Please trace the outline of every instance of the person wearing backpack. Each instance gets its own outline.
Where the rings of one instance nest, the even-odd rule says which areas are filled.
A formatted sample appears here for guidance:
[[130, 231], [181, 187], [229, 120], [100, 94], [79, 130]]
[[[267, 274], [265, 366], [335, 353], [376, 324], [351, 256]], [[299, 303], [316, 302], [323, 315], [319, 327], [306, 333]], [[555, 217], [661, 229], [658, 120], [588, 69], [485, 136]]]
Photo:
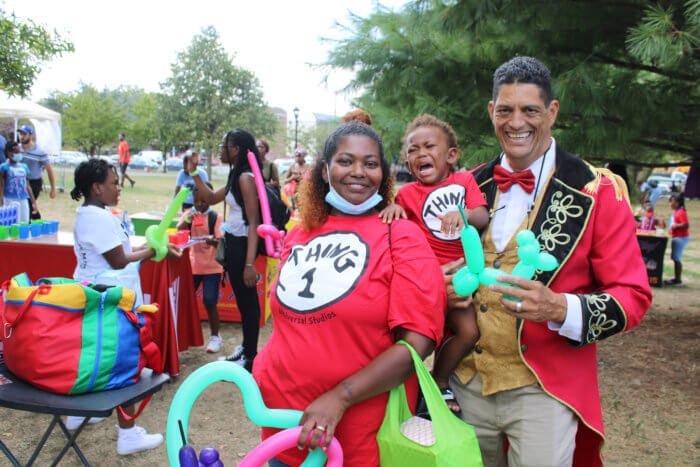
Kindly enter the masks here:
[[[216, 260], [216, 248], [221, 235], [222, 216], [211, 209], [206, 200], [195, 187], [193, 199], [194, 203], [193, 207], [184, 212], [177, 226], [177, 230], [189, 230], [192, 238], [207, 237], [204, 242], [193, 244], [190, 250], [190, 259], [193, 275], [195, 292], [202, 284], [202, 295], [203, 303], [207, 312], [210, 330], [210, 339], [206, 351], [212, 353], [220, 352], [222, 341], [219, 332], [219, 314], [217, 308], [219, 293], [219, 285], [223, 271], [222, 267]], [[213, 186], [207, 182], [207, 187], [213, 190]]]
[[187, 169], [194, 181], [200, 196], [211, 206], [224, 201], [229, 211], [228, 215], [222, 227], [225, 232], [225, 266], [237, 303], [241, 318], [243, 333], [243, 343], [235, 349], [233, 353], [220, 359], [237, 363], [249, 371], [253, 369], [253, 361], [257, 354], [260, 316], [260, 308], [257, 291], [258, 274], [255, 268], [255, 261], [258, 254], [258, 244], [262, 241], [256, 232], [261, 220], [257, 188], [247, 155], [249, 151], [253, 153], [259, 166], [263, 164], [253, 134], [240, 128], [227, 132], [223, 139], [219, 154], [222, 162], [230, 164], [231, 168], [226, 186], [214, 191], [205, 184], [191, 160], [187, 162]]

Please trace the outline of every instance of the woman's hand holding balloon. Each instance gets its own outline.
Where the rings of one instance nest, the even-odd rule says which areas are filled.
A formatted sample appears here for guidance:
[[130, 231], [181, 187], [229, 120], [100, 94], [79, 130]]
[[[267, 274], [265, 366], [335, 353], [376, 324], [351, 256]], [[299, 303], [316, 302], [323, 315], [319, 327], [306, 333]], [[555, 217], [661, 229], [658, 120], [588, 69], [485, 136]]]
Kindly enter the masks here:
[[319, 447], [324, 450], [329, 447], [334, 435], [336, 427], [338, 423], [349, 406], [338, 387], [321, 395], [307, 407], [301, 419], [300, 424], [303, 427], [298, 439], [297, 444], [298, 449], [304, 449], [308, 445], [309, 451]]

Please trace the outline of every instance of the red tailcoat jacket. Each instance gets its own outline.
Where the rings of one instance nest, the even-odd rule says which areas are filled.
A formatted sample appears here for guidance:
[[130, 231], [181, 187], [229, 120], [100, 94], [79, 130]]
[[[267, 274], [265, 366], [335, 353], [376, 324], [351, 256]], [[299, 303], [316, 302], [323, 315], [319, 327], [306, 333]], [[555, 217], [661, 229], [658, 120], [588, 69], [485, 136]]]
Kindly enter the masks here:
[[[582, 342], [572, 341], [547, 328], [547, 324], [518, 320], [518, 345], [528, 349], [521, 354], [525, 364], [529, 366], [546, 392], [574, 411], [579, 421], [573, 465], [584, 466], [601, 465], [604, 434], [597, 375], [596, 342], [637, 326], [652, 303], [646, 270], [636, 238], [636, 224], [630, 208], [621, 191], [610, 179], [597, 173], [582, 160], [562, 150], [557, 145], [555, 173], [546, 189], [541, 207], [537, 213], [532, 229], [544, 250], [555, 256], [559, 263], [556, 270], [548, 272], [537, 271], [535, 279], [550, 287], [554, 292], [576, 294], [582, 303]], [[477, 168], [472, 172], [491, 210], [498, 188], [493, 179], [493, 168], [500, 162], [499, 158]]]

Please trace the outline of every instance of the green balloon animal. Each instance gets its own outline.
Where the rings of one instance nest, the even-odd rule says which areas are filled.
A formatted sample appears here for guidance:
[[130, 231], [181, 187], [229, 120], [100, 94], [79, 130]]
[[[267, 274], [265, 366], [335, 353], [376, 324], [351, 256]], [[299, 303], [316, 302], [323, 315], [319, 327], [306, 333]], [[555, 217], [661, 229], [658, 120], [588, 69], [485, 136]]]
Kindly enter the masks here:
[[[496, 283], [512, 286], [497, 281], [497, 277], [509, 275], [494, 268], [486, 268], [483, 249], [478, 232], [474, 227], [468, 224], [463, 209], [459, 208], [465, 224], [461, 232], [461, 240], [465, 256], [466, 266], [460, 269], [453, 278], [453, 283], [456, 293], [461, 296], [468, 296], [476, 291], [480, 283], [486, 286]], [[516, 237], [518, 248], [517, 253], [519, 260], [510, 275], [531, 280], [537, 270], [550, 271], [556, 268], [558, 264], [557, 260], [551, 254], [542, 252], [534, 234], [531, 230], [521, 230]], [[515, 297], [504, 296], [508, 299], [518, 301]]]
[[168, 208], [162, 221], [157, 225], [153, 225], [148, 227], [145, 233], [146, 240], [148, 246], [156, 251], [156, 255], [151, 260], [158, 262], [165, 258], [168, 253], [168, 240], [167, 229], [170, 225], [175, 215], [180, 208], [190, 192], [190, 188], [184, 187], [178, 194]]

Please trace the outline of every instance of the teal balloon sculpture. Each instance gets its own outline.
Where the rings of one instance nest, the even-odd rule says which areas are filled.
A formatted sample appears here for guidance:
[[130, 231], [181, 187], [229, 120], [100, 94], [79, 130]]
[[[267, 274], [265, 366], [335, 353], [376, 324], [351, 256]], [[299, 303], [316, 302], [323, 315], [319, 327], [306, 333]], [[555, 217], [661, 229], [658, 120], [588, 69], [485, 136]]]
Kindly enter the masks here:
[[146, 240], [149, 247], [155, 250], [156, 254], [151, 260], [158, 262], [165, 258], [168, 252], [168, 239], [167, 230], [176, 214], [189, 194], [191, 190], [185, 186], [177, 195], [168, 208], [162, 221], [157, 225], [153, 225], [148, 227], [145, 233]]
[[[461, 232], [461, 241], [465, 255], [466, 265], [457, 272], [453, 278], [453, 283], [456, 293], [461, 296], [468, 296], [476, 291], [480, 283], [486, 286], [496, 283], [510, 286], [514, 285], [501, 283], [496, 280], [498, 276], [507, 276], [508, 274], [493, 268], [486, 268], [483, 249], [478, 232], [474, 227], [468, 224], [463, 210], [461, 206], [459, 208], [465, 224]], [[522, 230], [517, 234], [516, 239], [518, 246], [517, 252], [519, 260], [510, 275], [531, 280], [537, 270], [548, 271], [554, 270], [558, 264], [557, 260], [549, 253], [541, 252], [541, 248], [533, 232], [529, 230]], [[509, 296], [504, 297], [516, 301], [520, 300]]]
[[[168, 458], [171, 466], [179, 466], [179, 450], [186, 442], [187, 429], [190, 411], [195, 401], [201, 392], [212, 383], [223, 380], [231, 381], [239, 386], [243, 397], [245, 410], [252, 422], [259, 426], [287, 429], [298, 426], [303, 412], [295, 410], [279, 409], [270, 409], [265, 406], [258, 386], [251, 374], [242, 367], [236, 364], [228, 362], [212, 362], [197, 369], [180, 386], [172, 401], [167, 420], [166, 439]], [[320, 449], [315, 449], [307, 457], [302, 466], [307, 467], [323, 466], [327, 458], [326, 454]], [[182, 422], [184, 436], [180, 436], [178, 420]]]

